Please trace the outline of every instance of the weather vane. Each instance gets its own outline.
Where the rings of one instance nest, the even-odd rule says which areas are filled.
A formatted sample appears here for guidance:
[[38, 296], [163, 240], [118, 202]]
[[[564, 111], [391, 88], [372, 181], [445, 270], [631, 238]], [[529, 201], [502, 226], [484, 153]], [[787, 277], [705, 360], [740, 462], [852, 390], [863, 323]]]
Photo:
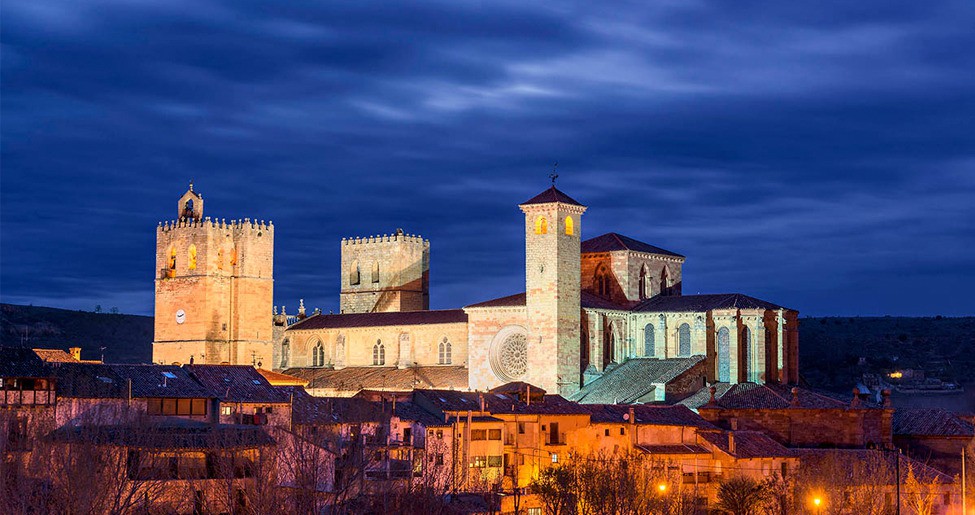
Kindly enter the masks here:
[[553, 187], [555, 184], [556, 180], [559, 176], [556, 172], [558, 166], [558, 162], [555, 162], [553, 168], [553, 173], [549, 175], [550, 180], [551, 179]]

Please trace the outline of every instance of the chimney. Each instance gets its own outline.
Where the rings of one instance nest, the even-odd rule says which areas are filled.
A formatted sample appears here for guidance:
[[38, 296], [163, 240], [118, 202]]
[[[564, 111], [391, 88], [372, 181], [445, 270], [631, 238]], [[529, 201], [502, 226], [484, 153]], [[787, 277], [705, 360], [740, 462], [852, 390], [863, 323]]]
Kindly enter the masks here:
[[738, 419], [736, 418], [731, 418], [729, 421], [730, 427], [732, 431], [737, 431], [738, 429]]
[[791, 406], [794, 407], [798, 407], [800, 406], [799, 395], [799, 391], [797, 387], [793, 387], [791, 390], [792, 395]]
[[81, 360], [81, 348], [79, 347], [69, 347], [69, 352], [72, 358], [79, 361]]
[[858, 408], [860, 403], [860, 393], [859, 388], [855, 387], [853, 389], [853, 395], [850, 406], [852, 408]]
[[485, 410], [485, 401], [483, 393], [479, 393], [479, 400], [480, 410], [483, 414]]
[[708, 405], [712, 405], [716, 403], [716, 387], [712, 385], [709, 389], [710, 399], [709, 397]]
[[891, 394], [891, 393], [890, 389], [883, 389], [881, 393], [881, 394], [883, 398], [883, 405], [885, 408], [889, 408], [892, 406], [890, 398]]
[[632, 405], [629, 408], [629, 421], [631, 425], [635, 425], [635, 409]]
[[734, 432], [732, 431], [728, 433], [728, 440], [729, 454], [730, 454], [734, 455], [736, 451], [735, 438]]

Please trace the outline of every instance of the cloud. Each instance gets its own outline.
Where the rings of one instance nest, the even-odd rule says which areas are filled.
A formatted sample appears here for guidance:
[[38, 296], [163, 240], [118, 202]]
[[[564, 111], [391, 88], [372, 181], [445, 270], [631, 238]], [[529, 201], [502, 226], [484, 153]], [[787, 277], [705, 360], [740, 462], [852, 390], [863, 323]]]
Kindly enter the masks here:
[[[589, 3], [544, 2], [332, 3], [269, 6], [251, 2], [38, 1], [2, 4], [2, 163], [0, 182], [0, 293], [5, 301], [84, 307], [94, 302], [132, 312], [151, 313], [153, 227], [174, 216], [173, 203], [191, 178], [206, 197], [208, 216], [271, 219], [276, 223], [275, 303], [336, 308], [340, 237], [406, 230], [432, 239], [433, 305], [450, 308], [523, 289], [521, 223], [517, 204], [545, 187], [553, 162], [559, 160], [560, 187], [589, 206], [583, 233], [620, 232], [687, 255], [687, 291], [743, 291], [814, 314], [971, 314], [973, 230], [975, 88], [971, 2], [945, 2], [936, 7], [913, 2], [788, 4], [769, 2], [659, 2], [600, 9]], [[890, 295], [890, 291], [925, 291], [922, 300]]]

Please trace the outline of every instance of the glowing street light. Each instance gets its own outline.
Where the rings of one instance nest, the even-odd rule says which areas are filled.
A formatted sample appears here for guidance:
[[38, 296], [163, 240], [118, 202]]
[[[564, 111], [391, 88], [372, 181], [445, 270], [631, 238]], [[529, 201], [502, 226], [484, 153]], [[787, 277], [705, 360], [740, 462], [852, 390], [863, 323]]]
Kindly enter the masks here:
[[812, 502], [815, 507], [815, 510], [817, 514], [820, 512], [820, 507], [822, 503], [822, 499], [818, 496], [817, 496], [813, 498]]
[[666, 493], [667, 487], [668, 486], [664, 483], [660, 483], [657, 488], [660, 493], [662, 494]]

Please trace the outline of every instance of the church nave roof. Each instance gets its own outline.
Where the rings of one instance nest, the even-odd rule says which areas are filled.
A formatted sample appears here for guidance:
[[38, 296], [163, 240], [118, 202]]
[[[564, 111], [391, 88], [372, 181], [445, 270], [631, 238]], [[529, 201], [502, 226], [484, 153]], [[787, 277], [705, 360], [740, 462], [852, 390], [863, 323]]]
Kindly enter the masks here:
[[357, 313], [335, 314], [322, 314], [314, 315], [289, 327], [288, 330], [298, 330], [386, 326], [443, 324], [454, 323], [467, 323], [467, 315], [461, 308], [451, 310], [427, 310], [392, 312]]
[[684, 258], [684, 256], [616, 233], [611, 232], [586, 240], [581, 243], [581, 253], [587, 253], [608, 252], [626, 250]]
[[744, 309], [767, 309], [771, 310], [788, 309], [778, 305], [739, 293], [721, 294], [683, 295], [679, 296], [655, 296], [636, 305], [631, 311], [638, 312], [704, 312], [716, 309], [727, 309], [731, 308]]

